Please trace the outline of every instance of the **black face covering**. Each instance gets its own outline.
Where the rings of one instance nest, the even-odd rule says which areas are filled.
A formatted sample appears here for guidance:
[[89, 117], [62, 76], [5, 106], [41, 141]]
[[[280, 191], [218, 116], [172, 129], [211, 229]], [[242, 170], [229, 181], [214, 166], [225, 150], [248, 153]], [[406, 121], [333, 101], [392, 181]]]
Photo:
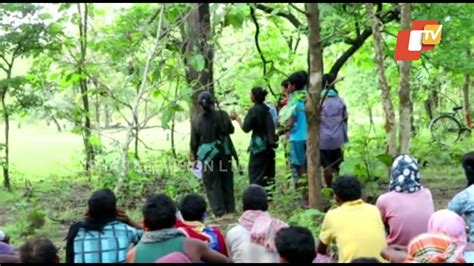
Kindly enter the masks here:
[[204, 110], [206, 112], [210, 112], [214, 103], [214, 101], [213, 97], [211, 93], [207, 91], [204, 91], [200, 93], [198, 97], [198, 102]]
[[474, 185], [474, 172], [469, 172], [469, 174], [466, 170], [466, 175], [468, 183], [468, 187], [472, 185]]
[[463, 163], [463, 167], [465, 171], [466, 177], [468, 182], [468, 186], [474, 185], [474, 166], [469, 164], [471, 162], [467, 161], [464, 161]]

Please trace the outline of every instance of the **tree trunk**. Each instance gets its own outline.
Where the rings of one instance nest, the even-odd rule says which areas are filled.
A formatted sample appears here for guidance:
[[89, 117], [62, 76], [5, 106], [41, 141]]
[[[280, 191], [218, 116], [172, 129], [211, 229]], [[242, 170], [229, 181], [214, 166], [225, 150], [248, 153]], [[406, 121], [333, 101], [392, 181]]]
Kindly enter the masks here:
[[367, 104], [367, 109], [369, 117], [369, 122], [371, 126], [371, 127], [375, 127], [375, 125], [373, 113], [373, 107], [369, 104]]
[[[399, 124], [400, 128], [399, 141], [400, 145], [399, 147], [399, 151], [401, 154], [405, 154], [409, 153], [410, 140], [411, 136], [411, 111], [410, 86], [409, 81], [410, 75], [411, 61], [400, 61], [400, 72], [399, 107], [400, 105], [399, 116], [400, 121]], [[402, 30], [409, 30], [411, 25], [411, 3], [401, 3], [401, 24]]]
[[6, 104], [5, 99], [7, 93], [8, 87], [5, 86], [2, 90], [1, 99], [3, 114], [5, 128], [4, 129], [5, 136], [4, 151], [4, 157], [2, 166], [3, 170], [4, 183], [4, 187], [9, 190], [11, 189], [9, 171], [9, 127], [10, 129], [9, 120], [9, 115]]
[[109, 107], [106, 103], [104, 107], [105, 119], [105, 128], [110, 128], [111, 120], [111, 116]]
[[95, 101], [95, 111], [96, 125], [96, 129], [99, 133], [99, 137], [100, 135], [101, 126], [100, 111], [101, 107], [100, 105], [99, 96], [97, 93]]
[[[133, 132], [136, 127], [135, 122], [139, 120], [134, 118], [138, 117], [139, 106], [143, 96], [147, 88], [147, 84], [148, 76], [151, 66], [152, 62], [156, 55], [160, 39], [162, 27], [163, 17], [165, 6], [163, 3], [161, 6], [160, 16], [157, 28], [156, 37], [148, 54], [143, 74], [142, 82], [140, 84], [140, 88], [134, 100], [132, 107], [131, 114], [132, 118], [128, 126], [124, 142], [122, 143], [121, 148], [120, 167], [121, 167], [117, 183], [114, 189], [114, 193], [117, 195], [121, 190], [125, 183], [128, 175], [129, 168], [128, 153], [130, 144], [133, 139]], [[159, 71], [160, 69], [156, 70]]]
[[54, 115], [53, 114], [51, 118], [55, 124], [57, 128], [58, 132], [62, 132], [62, 128], [61, 126]]
[[81, 77], [80, 82], [80, 89], [83, 106], [84, 125], [83, 126], [83, 139], [86, 155], [86, 159], [85, 170], [87, 174], [90, 174], [91, 169], [93, 166], [95, 158], [95, 154], [94, 149], [90, 141], [91, 137], [91, 130], [90, 107], [89, 103], [88, 90], [87, 79], [84, 74], [85, 63], [87, 47], [87, 33], [88, 11], [88, 7], [86, 2], [84, 5], [84, 16], [82, 13], [80, 3], [77, 4], [80, 19], [79, 28], [80, 37], [80, 41], [81, 55], [79, 64], [78, 69], [78, 73]]
[[[135, 127], [134, 132], [135, 133], [134, 136], [135, 141], [134, 144], [134, 154], [135, 160], [140, 161], [139, 152], [139, 137], [140, 129], [139, 116], [139, 112], [137, 112], [136, 115], [133, 116], [134, 118]], [[137, 96], [140, 93], [140, 82], [136, 89]]]
[[319, 137], [320, 115], [320, 95], [322, 87], [322, 79], [323, 69], [322, 54], [320, 38], [319, 8], [317, 3], [306, 3], [306, 9], [309, 32], [309, 36], [308, 40], [309, 44], [310, 63], [309, 80], [309, 95], [305, 107], [307, 116], [308, 128], [307, 149], [309, 189], [309, 201], [310, 207], [323, 211], [322, 182], [322, 176], [320, 166]]
[[[206, 90], [214, 94], [213, 77], [213, 62], [214, 52], [212, 44], [209, 44], [212, 38], [211, 29], [210, 18], [209, 3], [192, 3], [192, 8], [186, 22], [186, 32], [183, 36], [183, 40], [186, 44], [185, 51], [186, 79], [188, 83], [192, 85], [193, 89], [192, 104], [190, 112], [190, 121], [192, 122], [195, 116], [201, 112], [201, 108], [197, 102], [197, 98], [201, 91]], [[199, 72], [192, 68], [190, 61], [191, 56], [196, 54], [201, 54], [205, 59], [204, 70]]]
[[424, 101], [424, 106], [426, 113], [431, 121], [433, 119], [434, 115], [433, 116], [434, 106], [434, 96], [435, 90], [431, 90], [427, 89], [429, 88], [423, 87], [424, 90], [429, 90], [429, 95], [428, 99]]
[[[472, 127], [471, 108], [470, 96], [469, 89], [471, 81], [470, 78], [470, 74], [466, 72], [465, 77], [465, 82], [463, 88], [464, 107], [467, 127], [470, 128]], [[467, 52], [468, 59], [472, 58], [471, 57], [470, 49], [468, 49]]]
[[[172, 117], [171, 120], [171, 148], [174, 159], [177, 159], [177, 156], [175, 144], [175, 133], [176, 115], [176, 111], [173, 111]], [[174, 94], [175, 99], [175, 101], [178, 97], [179, 81], [178, 79], [178, 84], [175, 88], [175, 96]]]
[[381, 87], [381, 95], [383, 106], [384, 113], [385, 117], [385, 129], [387, 140], [388, 154], [392, 156], [396, 155], [397, 151], [396, 135], [395, 118], [395, 114], [393, 105], [391, 97], [390, 88], [385, 75], [385, 65], [384, 58], [383, 41], [382, 36], [380, 30], [380, 22], [375, 13], [374, 12], [373, 4], [369, 3], [365, 5], [366, 7], [368, 15], [372, 18], [372, 28], [374, 40], [375, 58], [376, 67], [378, 79]]
[[432, 92], [432, 100], [433, 104], [432, 108], [434, 109], [435, 112], [437, 110], [440, 104], [440, 99], [438, 93], [438, 91], [441, 91], [441, 84], [440, 82], [436, 89]]

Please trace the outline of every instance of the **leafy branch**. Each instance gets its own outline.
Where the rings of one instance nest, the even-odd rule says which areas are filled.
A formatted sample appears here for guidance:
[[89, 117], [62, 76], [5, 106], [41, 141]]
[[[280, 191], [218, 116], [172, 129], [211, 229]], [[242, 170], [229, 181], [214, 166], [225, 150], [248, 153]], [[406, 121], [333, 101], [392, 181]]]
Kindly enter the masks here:
[[267, 72], [267, 64], [270, 64], [270, 70], [274, 69], [273, 68], [273, 64], [274, 64], [273, 60], [267, 61], [264, 56], [260, 46], [259, 41], [260, 28], [255, 13], [255, 9], [251, 4], [250, 7], [250, 14], [256, 28], [255, 37], [255, 44], [263, 64], [263, 76], [268, 87], [273, 96], [277, 96], [274, 92], [268, 79]]

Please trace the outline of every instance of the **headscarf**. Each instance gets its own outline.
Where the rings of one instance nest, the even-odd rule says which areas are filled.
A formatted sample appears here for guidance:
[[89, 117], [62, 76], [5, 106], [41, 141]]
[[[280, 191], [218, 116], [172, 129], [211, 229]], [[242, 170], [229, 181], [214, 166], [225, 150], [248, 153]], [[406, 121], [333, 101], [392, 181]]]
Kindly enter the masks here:
[[448, 236], [444, 234], [438, 233], [424, 233], [411, 240], [407, 248], [408, 252], [408, 256], [404, 263], [465, 263], [464, 257], [456, 255], [457, 245], [455, 240]]
[[428, 224], [428, 233], [444, 233], [446, 234], [455, 240], [457, 245], [456, 256], [463, 256], [463, 254], [467, 244], [467, 237], [465, 227], [466, 226], [464, 220], [457, 214], [449, 210], [445, 209], [446, 210], [440, 210], [432, 214]]
[[280, 220], [272, 218], [268, 212], [257, 210], [246, 210], [239, 219], [239, 224], [247, 230], [251, 232], [251, 242], [265, 247], [271, 252], [276, 252], [276, 249], [274, 241], [276, 234], [279, 230], [283, 228], [288, 227], [288, 225]]
[[391, 178], [389, 186], [389, 190], [402, 193], [413, 193], [421, 190], [422, 186], [420, 182], [420, 178], [419, 167], [417, 160], [413, 158], [408, 155], [399, 155], [394, 161], [391, 170]]
[[181, 252], [173, 252], [157, 260], [155, 263], [192, 263], [192, 262], [187, 255]]

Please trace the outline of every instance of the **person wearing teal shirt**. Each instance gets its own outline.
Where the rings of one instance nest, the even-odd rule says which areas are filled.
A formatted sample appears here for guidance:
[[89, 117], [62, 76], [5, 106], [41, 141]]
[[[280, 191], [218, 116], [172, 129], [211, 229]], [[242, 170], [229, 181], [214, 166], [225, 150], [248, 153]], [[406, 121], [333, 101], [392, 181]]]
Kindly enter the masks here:
[[[287, 128], [289, 129], [290, 153], [290, 162], [292, 170], [292, 176], [296, 187], [299, 188], [299, 180], [306, 171], [306, 167], [307, 161], [306, 154], [307, 124], [304, 101], [306, 94], [306, 90], [305, 90], [308, 79], [308, 75], [305, 71], [301, 71], [292, 74], [288, 77], [290, 98], [289, 105], [294, 105], [290, 118], [287, 121]], [[307, 197], [303, 196], [303, 205], [306, 206]]]

